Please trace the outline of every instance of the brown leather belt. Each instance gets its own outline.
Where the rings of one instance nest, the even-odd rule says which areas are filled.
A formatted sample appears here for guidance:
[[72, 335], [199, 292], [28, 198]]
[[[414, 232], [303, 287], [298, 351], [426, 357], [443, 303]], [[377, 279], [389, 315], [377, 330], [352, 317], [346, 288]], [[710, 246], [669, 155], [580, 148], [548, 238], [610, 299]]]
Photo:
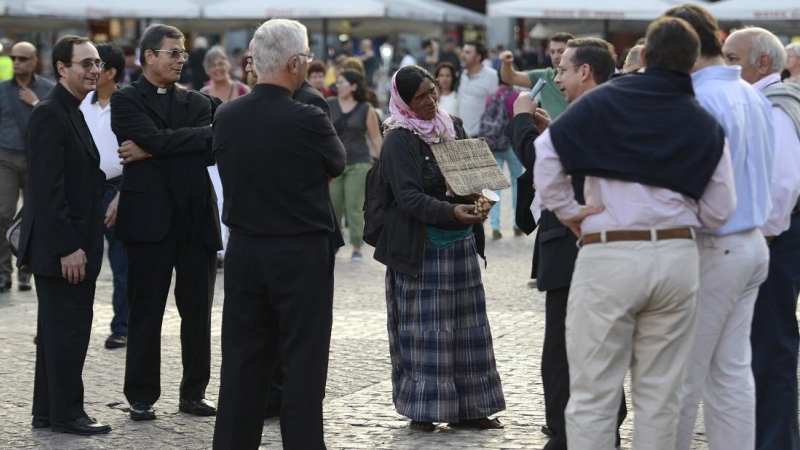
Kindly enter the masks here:
[[[648, 241], [652, 240], [651, 230], [612, 230], [606, 232], [605, 242], [626, 241]], [[694, 234], [690, 228], [679, 228], [675, 229], [670, 229], [656, 230], [656, 240], [675, 239], [694, 239]], [[601, 233], [590, 233], [582, 236], [580, 244], [585, 245], [603, 242]]]

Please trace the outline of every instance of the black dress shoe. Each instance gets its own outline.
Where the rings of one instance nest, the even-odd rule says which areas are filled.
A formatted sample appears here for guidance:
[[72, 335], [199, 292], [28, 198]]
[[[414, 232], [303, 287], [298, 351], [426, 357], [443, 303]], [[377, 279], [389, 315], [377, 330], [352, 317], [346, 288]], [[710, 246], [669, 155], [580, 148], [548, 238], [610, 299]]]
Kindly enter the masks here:
[[30, 291], [32, 288], [30, 279], [31, 275], [24, 275], [18, 277], [18, 287], [19, 291]]
[[203, 399], [192, 400], [180, 399], [179, 405], [179, 409], [181, 412], [188, 413], [199, 416], [216, 416], [216, 408], [213, 402]]
[[47, 428], [51, 426], [50, 422], [49, 417], [45, 416], [33, 416], [31, 424], [32, 428], [37, 428], [35, 429], [43, 428]]
[[105, 340], [105, 349], [111, 349], [122, 348], [126, 347], [127, 340], [127, 336], [119, 333], [113, 333]]
[[51, 429], [55, 432], [60, 432], [86, 436], [109, 433], [111, 431], [111, 427], [109, 425], [98, 423], [94, 419], [86, 417], [75, 419], [64, 423], [52, 424]]
[[151, 404], [140, 402], [134, 403], [130, 406], [129, 412], [131, 419], [135, 421], [152, 420], [156, 419], [156, 415], [154, 410]]

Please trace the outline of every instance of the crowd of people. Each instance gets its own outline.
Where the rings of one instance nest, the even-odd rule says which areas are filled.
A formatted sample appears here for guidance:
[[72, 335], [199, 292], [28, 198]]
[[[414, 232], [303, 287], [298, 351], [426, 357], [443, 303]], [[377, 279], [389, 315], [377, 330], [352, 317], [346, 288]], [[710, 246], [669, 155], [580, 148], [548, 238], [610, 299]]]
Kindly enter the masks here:
[[[284, 448], [325, 449], [322, 410], [330, 347], [335, 254], [345, 244], [341, 227], [348, 227], [352, 262], [362, 261], [365, 194], [377, 188], [385, 217], [373, 257], [387, 267], [385, 282], [393, 402], [412, 429], [430, 433], [441, 425], [485, 430], [505, 427], [494, 415], [506, 408], [487, 312], [479, 258], [485, 258], [484, 217], [474, 214], [479, 194], [453, 195], [430, 147], [443, 142], [483, 136], [501, 169], [506, 164], [513, 182], [514, 235], [536, 232], [531, 275], [545, 294], [546, 319], [541, 368], [549, 449], [614, 449], [627, 412], [623, 382], [630, 371], [635, 449], [690, 449], [701, 400], [709, 449], [794, 450], [799, 444], [797, 370], [800, 335], [795, 314], [800, 286], [800, 77], [799, 46], [782, 44], [769, 30], [752, 27], [734, 31], [722, 42], [716, 18], [699, 5], [674, 6], [649, 25], [645, 38], [629, 51], [618, 71], [614, 47], [604, 40], [557, 33], [549, 38], [550, 68], [519, 71], [512, 51], [499, 51], [492, 60], [482, 42], [466, 41], [457, 57], [449, 41], [426, 40], [424, 57], [404, 65], [391, 77], [388, 115], [380, 109], [373, 85], [378, 62], [370, 40], [361, 40], [361, 56], [334, 54], [332, 68], [313, 60], [306, 28], [296, 20], [274, 19], [261, 24], [243, 56], [242, 82], [234, 75], [239, 64], [219, 46], [204, 46], [200, 63], [187, 52], [184, 34], [170, 25], [154, 24], [145, 29], [137, 52], [70, 34], [59, 39], [51, 52], [55, 83], [35, 74], [37, 48], [24, 41], [11, 47], [14, 77], [0, 86], [0, 231], [19, 223], [17, 283], [20, 290], [36, 289], [38, 308], [32, 427], [83, 435], [107, 434], [112, 427], [88, 416], [83, 407], [82, 369], [89, 343], [96, 283], [106, 247], [113, 276], [113, 318], [106, 348], [126, 348], [124, 391], [133, 421], [155, 420], [160, 392], [161, 324], [174, 273], [174, 296], [181, 318], [180, 412], [215, 417], [214, 449], [258, 448], [264, 417], [279, 416]], [[218, 266], [225, 272], [219, 406], [205, 397], [211, 373], [211, 313]], [[180, 86], [183, 69], [192, 61], [209, 77], [199, 91]], [[11, 289], [11, 245], [0, 245], [0, 292]], [[498, 203], [490, 215], [491, 238], [501, 239]], [[527, 91], [541, 79], [547, 83], [535, 99]], [[19, 192], [24, 186], [24, 206], [15, 219]], [[131, 69], [131, 55], [138, 55], [140, 74]]]

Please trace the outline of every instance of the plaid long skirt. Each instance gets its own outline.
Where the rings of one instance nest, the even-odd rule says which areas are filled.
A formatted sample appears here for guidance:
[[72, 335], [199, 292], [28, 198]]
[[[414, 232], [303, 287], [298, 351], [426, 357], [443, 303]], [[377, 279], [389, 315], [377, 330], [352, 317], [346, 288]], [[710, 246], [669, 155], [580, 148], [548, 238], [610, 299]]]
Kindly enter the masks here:
[[505, 409], [505, 402], [494, 356], [491, 333], [486, 312], [484, 291], [474, 237], [470, 235], [447, 249], [440, 249], [426, 240], [422, 270], [417, 278], [389, 269], [386, 275], [386, 289], [390, 351], [392, 367], [393, 399], [397, 412], [415, 421], [455, 423], [465, 420], [486, 417]]

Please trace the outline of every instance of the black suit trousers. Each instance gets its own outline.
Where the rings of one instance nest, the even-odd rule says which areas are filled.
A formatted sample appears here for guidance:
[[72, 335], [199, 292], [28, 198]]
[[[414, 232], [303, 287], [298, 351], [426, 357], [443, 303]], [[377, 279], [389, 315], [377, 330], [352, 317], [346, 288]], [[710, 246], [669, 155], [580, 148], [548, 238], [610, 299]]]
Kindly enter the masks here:
[[316, 450], [324, 449], [322, 405], [326, 385], [332, 318], [333, 284], [333, 250], [330, 237], [326, 234], [276, 237], [251, 237], [232, 231], [226, 252], [225, 271], [225, 302], [223, 311], [221, 380], [213, 447], [220, 450], [237, 449], [258, 449], [260, 442], [268, 389], [279, 356], [284, 378], [280, 418], [283, 447], [287, 449]]
[[760, 287], [755, 305], [751, 332], [752, 366], [756, 390], [756, 450], [797, 450], [800, 446], [800, 437], [798, 433], [798, 390], [797, 373], [800, 338], [796, 313], [800, 284], [800, 214], [793, 214], [790, 228], [775, 238], [769, 246], [770, 254], [768, 277]]
[[83, 408], [84, 392], [82, 373], [89, 343], [93, 314], [93, 305], [95, 289], [95, 280], [71, 284], [62, 278], [36, 275], [35, 280], [38, 301], [37, 340], [34, 391], [32, 414], [39, 417], [49, 417], [51, 423], [63, 423], [86, 416]]
[[[565, 335], [566, 327], [567, 304], [569, 292], [569, 287], [546, 291], [546, 310], [545, 333], [542, 354], [541, 371], [545, 401], [545, 411], [546, 423], [552, 434], [551, 438], [545, 446], [544, 450], [567, 450], [567, 439], [565, 425], [565, 410], [570, 396], [569, 375]], [[618, 413], [618, 427], [622, 424], [627, 414], [624, 391]], [[617, 429], [617, 446], [621, 440]]]
[[176, 279], [174, 292], [176, 304], [181, 318], [180, 336], [183, 373], [180, 388], [180, 397], [191, 400], [204, 398], [210, 375], [210, 332], [211, 312], [216, 274], [216, 252], [208, 248], [200, 235], [190, 234], [183, 225], [178, 212], [173, 215], [168, 233], [161, 242], [125, 242], [128, 262], [128, 296], [129, 310], [128, 333], [124, 393], [130, 403], [142, 402], [152, 404], [160, 398], [160, 367], [162, 322], [174, 268]]

